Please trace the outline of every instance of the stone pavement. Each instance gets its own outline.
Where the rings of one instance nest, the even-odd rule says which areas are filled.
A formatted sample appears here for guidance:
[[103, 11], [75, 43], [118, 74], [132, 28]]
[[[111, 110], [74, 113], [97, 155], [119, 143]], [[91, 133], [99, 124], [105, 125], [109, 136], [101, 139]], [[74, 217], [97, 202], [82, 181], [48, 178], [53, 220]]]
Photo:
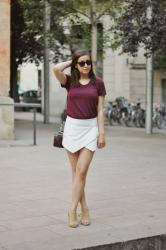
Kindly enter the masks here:
[[[52, 123], [48, 125], [44, 125], [39, 116], [37, 127], [37, 146], [31, 146], [32, 142], [31, 120], [16, 120], [16, 137], [15, 141], [0, 141], [0, 250], [51, 250], [92, 249], [114, 249], [119, 250], [124, 249], [115, 244], [115, 248], [107, 247], [107, 244], [121, 243], [137, 239], [166, 234], [166, 130], [155, 130], [154, 134], [150, 136], [145, 134], [144, 129], [114, 127], [106, 126], [107, 146], [104, 150], [97, 150], [89, 170], [86, 189], [92, 224], [88, 227], [80, 226], [76, 229], [68, 228], [67, 223], [67, 212], [70, 204], [71, 196], [71, 175], [69, 163], [64, 150], [52, 147], [52, 138], [57, 124]], [[155, 249], [166, 250], [166, 244], [164, 243], [157, 248], [153, 246], [146, 248], [124, 248], [127, 249], [143, 249], [148, 250]], [[103, 246], [98, 248], [94, 246]]]

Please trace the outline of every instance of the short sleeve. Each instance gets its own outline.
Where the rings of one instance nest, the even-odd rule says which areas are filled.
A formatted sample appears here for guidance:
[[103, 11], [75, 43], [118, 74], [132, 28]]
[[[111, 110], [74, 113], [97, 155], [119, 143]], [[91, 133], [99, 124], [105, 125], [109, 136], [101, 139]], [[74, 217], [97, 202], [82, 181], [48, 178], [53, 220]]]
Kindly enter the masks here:
[[62, 89], [63, 88], [67, 88], [65, 89], [69, 90], [71, 82], [71, 76], [66, 74], [66, 76], [67, 80], [65, 85], [63, 84], [61, 84]]
[[105, 96], [106, 95], [106, 91], [104, 83], [100, 78], [97, 78], [96, 81], [97, 88], [98, 96]]

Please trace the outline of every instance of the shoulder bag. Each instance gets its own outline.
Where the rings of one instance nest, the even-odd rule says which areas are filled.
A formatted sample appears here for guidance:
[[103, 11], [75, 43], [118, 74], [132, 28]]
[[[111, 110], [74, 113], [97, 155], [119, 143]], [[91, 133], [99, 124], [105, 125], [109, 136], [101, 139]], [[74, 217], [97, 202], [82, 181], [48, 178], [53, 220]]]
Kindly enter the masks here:
[[58, 131], [54, 136], [53, 141], [53, 145], [54, 147], [63, 148], [62, 142], [63, 138], [64, 123], [65, 122], [62, 122]]

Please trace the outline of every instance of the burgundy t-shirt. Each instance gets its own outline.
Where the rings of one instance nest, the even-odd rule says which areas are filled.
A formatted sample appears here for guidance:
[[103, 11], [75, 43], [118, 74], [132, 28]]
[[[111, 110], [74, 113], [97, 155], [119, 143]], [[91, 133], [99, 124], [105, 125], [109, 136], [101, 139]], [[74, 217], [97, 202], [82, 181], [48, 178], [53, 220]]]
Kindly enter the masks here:
[[89, 84], [84, 85], [80, 84], [80, 86], [72, 87], [71, 84], [71, 76], [67, 75], [66, 74], [67, 80], [67, 81], [65, 85], [60, 85], [65, 88], [67, 88], [66, 89], [68, 93], [67, 98], [67, 115], [73, 118], [80, 119], [89, 119], [97, 117], [98, 96], [105, 96], [106, 94], [104, 83], [100, 78], [96, 78], [94, 81], [90, 80]]

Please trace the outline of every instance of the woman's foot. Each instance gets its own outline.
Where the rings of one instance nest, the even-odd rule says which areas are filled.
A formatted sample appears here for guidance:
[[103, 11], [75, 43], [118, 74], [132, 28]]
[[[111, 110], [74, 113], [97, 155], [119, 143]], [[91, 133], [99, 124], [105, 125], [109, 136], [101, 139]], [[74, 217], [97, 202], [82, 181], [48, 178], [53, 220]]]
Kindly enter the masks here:
[[79, 224], [78, 224], [76, 211], [69, 210], [68, 215], [68, 226], [74, 228], [78, 227]]
[[90, 221], [89, 210], [88, 208], [84, 208], [83, 210], [82, 208], [81, 217], [81, 224], [85, 226], [86, 226], [90, 225]]

